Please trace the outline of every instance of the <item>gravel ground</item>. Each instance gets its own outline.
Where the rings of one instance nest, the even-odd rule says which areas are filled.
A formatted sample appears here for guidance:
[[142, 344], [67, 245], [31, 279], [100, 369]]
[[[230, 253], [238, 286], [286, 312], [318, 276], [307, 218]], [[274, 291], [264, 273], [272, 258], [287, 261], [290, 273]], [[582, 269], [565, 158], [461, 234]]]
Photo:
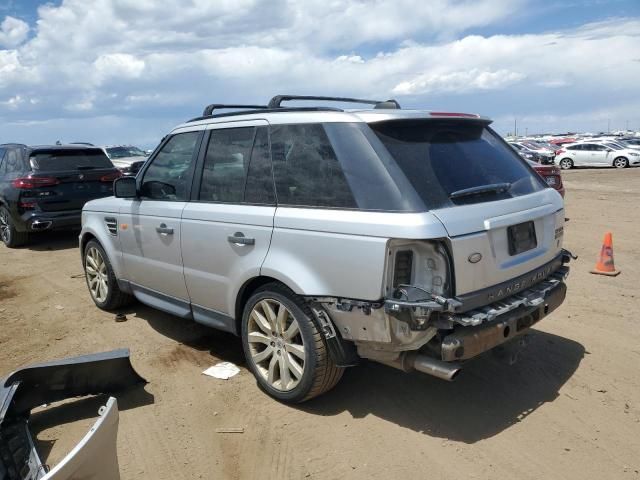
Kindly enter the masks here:
[[[120, 395], [119, 459], [122, 479], [261, 478], [397, 478], [640, 479], [640, 267], [640, 169], [596, 169], [565, 172], [566, 208], [565, 246], [581, 258], [572, 264], [566, 303], [537, 325], [519, 362], [511, 367], [488, 356], [473, 360], [453, 384], [418, 374], [408, 375], [371, 362], [347, 371], [336, 390], [298, 407], [279, 404], [262, 393], [243, 364], [240, 341], [234, 337], [137, 305], [127, 311], [128, 322], [116, 323], [113, 315], [99, 310], [91, 303], [83, 278], [75, 234], [55, 234], [19, 250], [0, 249], [0, 373], [5, 373], [27, 363], [129, 346], [134, 366], [150, 383], [145, 387]], [[47, 463], [54, 465], [88, 430], [104, 397], [65, 402], [34, 413], [32, 427]], [[590, 275], [605, 232], [613, 231], [616, 264], [623, 274], [614, 278]], [[226, 382], [201, 375], [202, 370], [222, 360], [240, 364], [242, 373]], [[242, 427], [244, 433], [216, 433], [217, 428]]]

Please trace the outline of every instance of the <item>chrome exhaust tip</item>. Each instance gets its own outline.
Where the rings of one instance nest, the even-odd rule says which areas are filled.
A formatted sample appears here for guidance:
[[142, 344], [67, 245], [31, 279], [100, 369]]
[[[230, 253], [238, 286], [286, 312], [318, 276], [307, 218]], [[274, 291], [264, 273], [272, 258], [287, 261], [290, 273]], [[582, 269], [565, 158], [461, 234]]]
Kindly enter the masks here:
[[453, 381], [461, 371], [462, 369], [460, 364], [452, 362], [446, 362], [429, 357], [425, 355], [417, 354], [411, 359], [409, 364], [416, 370], [447, 381]]
[[35, 220], [31, 225], [31, 229], [36, 231], [40, 231], [49, 229], [52, 225], [52, 221], [47, 221]]

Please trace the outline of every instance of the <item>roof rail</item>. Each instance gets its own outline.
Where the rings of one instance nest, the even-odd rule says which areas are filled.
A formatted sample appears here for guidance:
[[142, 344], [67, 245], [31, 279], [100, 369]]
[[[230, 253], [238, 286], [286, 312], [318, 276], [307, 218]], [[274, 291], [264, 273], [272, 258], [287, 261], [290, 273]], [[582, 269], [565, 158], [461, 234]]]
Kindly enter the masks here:
[[374, 105], [374, 108], [379, 109], [399, 109], [401, 108], [398, 102], [392, 99], [385, 101], [359, 99], [344, 97], [316, 96], [288, 95], [276, 95], [269, 101], [268, 108], [280, 108], [283, 101], [298, 100], [311, 100], [328, 101], [346, 103], [357, 103]]
[[203, 116], [210, 116], [214, 110], [223, 109], [265, 109], [268, 107], [263, 105], [252, 105], [230, 104], [211, 104], [206, 106], [203, 112]]

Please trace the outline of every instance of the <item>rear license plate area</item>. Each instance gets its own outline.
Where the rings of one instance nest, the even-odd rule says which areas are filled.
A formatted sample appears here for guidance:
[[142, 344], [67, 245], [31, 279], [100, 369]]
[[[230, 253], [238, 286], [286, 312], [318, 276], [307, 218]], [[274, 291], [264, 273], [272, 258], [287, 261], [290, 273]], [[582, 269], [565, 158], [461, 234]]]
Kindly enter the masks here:
[[519, 254], [535, 248], [537, 247], [537, 241], [534, 222], [532, 221], [526, 222], [508, 227], [507, 232], [508, 237], [509, 253], [511, 256]]

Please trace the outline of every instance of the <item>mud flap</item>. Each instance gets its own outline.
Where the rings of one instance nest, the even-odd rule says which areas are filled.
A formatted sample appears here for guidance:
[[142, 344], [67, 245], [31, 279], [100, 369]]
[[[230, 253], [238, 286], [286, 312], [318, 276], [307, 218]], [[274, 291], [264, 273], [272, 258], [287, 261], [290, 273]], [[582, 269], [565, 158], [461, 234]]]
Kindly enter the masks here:
[[322, 333], [325, 339], [329, 353], [336, 366], [341, 367], [349, 367], [357, 365], [360, 359], [355, 346], [352, 342], [345, 341], [340, 334], [335, 328], [324, 308], [312, 305], [311, 309], [314, 315], [314, 319], [317, 327]]

